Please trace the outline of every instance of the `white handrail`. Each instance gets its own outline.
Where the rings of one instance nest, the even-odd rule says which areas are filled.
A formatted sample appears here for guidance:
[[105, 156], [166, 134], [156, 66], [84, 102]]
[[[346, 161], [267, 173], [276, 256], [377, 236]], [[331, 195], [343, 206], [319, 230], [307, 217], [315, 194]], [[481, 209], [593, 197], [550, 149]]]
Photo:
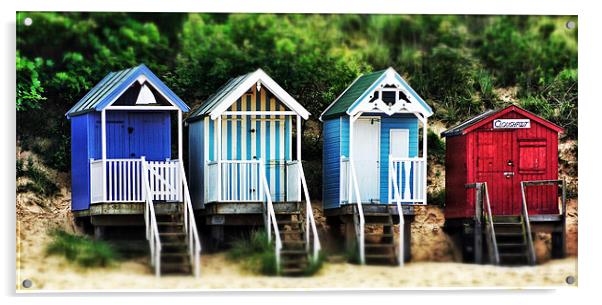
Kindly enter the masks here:
[[263, 190], [262, 193], [265, 194], [266, 202], [267, 202], [265, 211], [266, 215], [264, 215], [266, 223], [266, 229], [268, 236], [268, 241], [271, 242], [271, 235], [272, 229], [274, 230], [275, 240], [275, 246], [276, 262], [277, 274], [281, 273], [280, 272], [280, 254], [282, 246], [282, 243], [278, 226], [272, 201], [266, 176], [265, 175], [265, 165], [261, 161], [260, 169], [260, 173], [261, 185]]
[[144, 213], [146, 232], [146, 237], [149, 242], [151, 257], [151, 263], [155, 268], [155, 275], [160, 278], [161, 270], [161, 253], [162, 247], [159, 235], [159, 232], [152, 197], [152, 193], [149, 184], [147, 164], [144, 157], [141, 157], [143, 172], [143, 179], [145, 204]]
[[397, 182], [397, 172], [394, 166], [393, 167], [393, 162], [390, 162], [389, 171], [389, 175], [390, 179], [392, 179], [394, 195], [399, 217], [399, 255], [398, 259], [400, 268], [404, 266], [404, 222], [403, 212], [401, 204], [401, 196]]
[[[317, 230], [316, 224], [311, 205], [308, 188], [305, 177], [304, 172], [301, 161], [299, 161], [298, 169], [301, 182], [306, 200], [306, 215], [307, 221], [310, 226], [313, 239], [313, 259], [315, 263], [318, 259], [318, 255], [321, 248]], [[306, 230], [306, 245], [308, 251], [310, 239], [309, 230]]]
[[183, 163], [184, 162], [180, 161], [180, 175], [184, 193], [184, 228], [187, 234], [190, 260], [193, 269], [195, 278], [200, 276], [200, 256], [202, 247], [200, 241], [193, 210], [191, 198], [185, 173]]
[[[359, 228], [355, 228], [358, 232], [358, 242], [360, 258], [360, 263], [365, 265], [365, 252], [364, 245], [365, 241], [364, 236], [364, 230], [365, 222], [362, 204], [357, 180], [356, 173], [353, 161], [350, 157], [348, 160], [351, 174], [352, 184], [351, 184], [354, 189], [356, 200], [356, 205], [358, 210], [359, 220]], [[350, 198], [353, 193], [353, 191], [349, 196]]]

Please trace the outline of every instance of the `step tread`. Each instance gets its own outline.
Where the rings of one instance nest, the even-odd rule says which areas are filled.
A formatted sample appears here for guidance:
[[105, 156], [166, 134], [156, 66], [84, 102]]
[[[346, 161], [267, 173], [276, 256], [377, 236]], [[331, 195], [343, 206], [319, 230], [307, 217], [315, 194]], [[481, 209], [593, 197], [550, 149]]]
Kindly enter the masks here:
[[300, 230], [279, 230], [280, 234], [304, 234], [304, 232]]
[[526, 244], [524, 243], [499, 243], [499, 242], [497, 243], [498, 247], [513, 247], [526, 246]]
[[395, 247], [395, 244], [391, 243], [366, 243], [365, 246], [367, 248], [391, 248]]
[[285, 249], [281, 250], [281, 254], [284, 255], [288, 255], [292, 254], [297, 255], [306, 254], [308, 253], [304, 250], [292, 249], [288, 249], [284, 250]]
[[371, 232], [367, 232], [363, 235], [366, 237], [370, 236], [371, 237], [375, 236], [386, 237], [392, 237], [395, 236], [391, 233], [385, 233], [375, 232], [377, 233]]
[[370, 254], [366, 253], [365, 256], [365, 258], [377, 258], [381, 259], [388, 258], [393, 258], [396, 256], [392, 254]]
[[162, 236], [184, 236], [187, 234], [183, 232], [160, 232], [159, 235]]
[[498, 236], [523, 236], [522, 230], [521, 232], [495, 232], [495, 235]]
[[527, 257], [527, 254], [525, 253], [499, 253], [500, 257]]
[[182, 226], [185, 224], [182, 222], [176, 222], [162, 221], [158, 221], [157, 224], [159, 226]]

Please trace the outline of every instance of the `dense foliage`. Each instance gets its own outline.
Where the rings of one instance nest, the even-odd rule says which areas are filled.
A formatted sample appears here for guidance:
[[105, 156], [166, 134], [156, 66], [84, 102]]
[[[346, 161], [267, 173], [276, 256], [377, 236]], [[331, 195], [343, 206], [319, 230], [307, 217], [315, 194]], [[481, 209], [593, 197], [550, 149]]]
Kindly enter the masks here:
[[[145, 63], [194, 109], [229, 78], [261, 67], [312, 112], [313, 123], [328, 104], [361, 73], [392, 66], [404, 76], [416, 90], [435, 110], [435, 119], [451, 125], [489, 108], [501, 107], [508, 103], [518, 104], [565, 127], [569, 138], [577, 138], [577, 30], [564, 27], [570, 17], [521, 16], [323, 15], [94, 13], [19, 13], [17, 32], [17, 92], [18, 136], [22, 145], [40, 153], [49, 166], [67, 171], [69, 162], [69, 128], [64, 113], [108, 72]], [[319, 124], [311, 124], [304, 134], [304, 159], [318, 163], [321, 156]], [[34, 20], [31, 26], [22, 25], [26, 16]]]

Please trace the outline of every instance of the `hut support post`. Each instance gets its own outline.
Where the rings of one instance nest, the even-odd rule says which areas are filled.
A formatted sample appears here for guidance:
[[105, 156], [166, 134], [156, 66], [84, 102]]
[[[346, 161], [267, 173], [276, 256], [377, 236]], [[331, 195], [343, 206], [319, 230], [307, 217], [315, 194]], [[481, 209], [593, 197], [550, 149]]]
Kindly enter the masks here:
[[427, 131], [428, 129], [427, 118], [425, 117], [422, 118], [423, 128], [423, 147], [422, 156], [424, 160], [423, 165], [423, 173], [424, 173], [423, 177], [424, 181], [421, 181], [423, 189], [423, 204], [426, 205], [427, 203], [427, 185], [426, 180], [428, 175], [427, 170], [427, 162], [428, 164], [427, 157]]
[[301, 118], [298, 114], [296, 117], [296, 126], [297, 132], [296, 130], [297, 136], [296, 134], [297, 148], [296, 146], [297, 151], [296, 153], [298, 162], [299, 161], [301, 161], [301, 139], [302, 135], [301, 122]]
[[217, 168], [217, 202], [221, 201], [222, 197], [221, 175], [222, 166], [221, 168], [221, 151], [222, 147], [221, 143], [222, 139], [222, 123], [221, 114], [217, 119], [217, 139], [215, 139], [215, 141], [217, 145], [217, 154], [216, 158], [218, 170]]
[[182, 120], [182, 111], [180, 110], [178, 110], [178, 158], [179, 162], [183, 162], [183, 139]]
[[483, 237], [482, 231], [483, 199], [482, 184], [478, 183], [476, 189], [475, 211], [474, 242], [474, 255], [475, 263], [480, 264], [483, 262], [482, 257], [482, 235]]
[[101, 112], [101, 144], [102, 166], [102, 173], [103, 171], [102, 178], [102, 192], [103, 202], [107, 202], [106, 185], [106, 174], [107, 170], [106, 165], [106, 156], [107, 152], [106, 145], [106, 110], [103, 109]]

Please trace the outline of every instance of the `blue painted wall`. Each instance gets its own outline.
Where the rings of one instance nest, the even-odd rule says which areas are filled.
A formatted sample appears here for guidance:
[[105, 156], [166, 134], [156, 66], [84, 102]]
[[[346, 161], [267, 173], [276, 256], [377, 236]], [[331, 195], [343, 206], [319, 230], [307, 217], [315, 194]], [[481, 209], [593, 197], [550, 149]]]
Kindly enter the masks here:
[[208, 117], [203, 119], [195, 121], [189, 124], [189, 134], [188, 157], [189, 155], [188, 164], [189, 186], [193, 208], [204, 208], [204, 177], [203, 175], [205, 155], [204, 145], [205, 139], [205, 125], [209, 121]]
[[[107, 111], [107, 158], [139, 158], [144, 155], [149, 160], [164, 160], [171, 157], [171, 128], [169, 112], [165, 111], [148, 111], [144, 112], [136, 111]], [[91, 112], [71, 118], [72, 156], [72, 210], [87, 210], [90, 205], [90, 181], [89, 162], [90, 158], [101, 159], [102, 155], [101, 146], [101, 117], [99, 112]]]
[[92, 122], [93, 113], [89, 113], [71, 118], [71, 146], [72, 156], [71, 160], [72, 172], [72, 201], [71, 206], [73, 211], [85, 210], [89, 208], [90, 196], [89, 160], [91, 157], [90, 141], [91, 139], [89, 122]]
[[335, 208], [340, 206], [340, 165], [342, 140], [342, 125], [343, 117], [326, 120], [323, 125], [323, 202], [324, 208]]
[[418, 137], [418, 119], [412, 114], [398, 114], [391, 116], [381, 115], [380, 164], [381, 164], [380, 173], [380, 203], [388, 203], [388, 183], [389, 171], [388, 164], [389, 160], [390, 130], [393, 129], [409, 129], [409, 157], [416, 157], [418, 153], [419, 138]]
[[[343, 156], [349, 156], [349, 137], [350, 133], [348, 116], [343, 116], [324, 121], [323, 128], [323, 200], [324, 208], [336, 208], [340, 206], [340, 158]], [[380, 171], [380, 203], [388, 203], [388, 169], [389, 155], [390, 133], [391, 129], [409, 129], [409, 157], [417, 157], [419, 150], [419, 123], [417, 118], [412, 114], [396, 114], [392, 116], [388, 116], [383, 114], [373, 114], [367, 113], [366, 116], [381, 116], [380, 149], [380, 164], [382, 165]], [[361, 138], [353, 140], [361, 142]]]
[[[144, 112], [126, 111], [107, 111], [107, 158], [139, 158], [144, 155], [147, 160], [153, 160], [157, 161], [171, 158], [171, 128], [169, 112], [165, 111], [148, 111]], [[94, 148], [95, 146], [94, 154], [97, 158], [101, 158], [101, 124], [100, 115], [96, 115], [95, 125]]]
[[[293, 121], [290, 115], [223, 115], [221, 122], [222, 141], [221, 160], [249, 160], [262, 159], [266, 164], [265, 173], [274, 201], [284, 201], [286, 192], [286, 177], [277, 169], [285, 167], [286, 161], [292, 160], [292, 135]], [[203, 204], [203, 194], [204, 186], [203, 181], [204, 161], [217, 161], [217, 120], [212, 120], [208, 117], [189, 123], [189, 170], [191, 195], [196, 194], [194, 200], [195, 206], [200, 208]], [[246, 93], [229, 107], [227, 111], [291, 111], [268, 90], [262, 89], [258, 93], [254, 85], [247, 95]]]

